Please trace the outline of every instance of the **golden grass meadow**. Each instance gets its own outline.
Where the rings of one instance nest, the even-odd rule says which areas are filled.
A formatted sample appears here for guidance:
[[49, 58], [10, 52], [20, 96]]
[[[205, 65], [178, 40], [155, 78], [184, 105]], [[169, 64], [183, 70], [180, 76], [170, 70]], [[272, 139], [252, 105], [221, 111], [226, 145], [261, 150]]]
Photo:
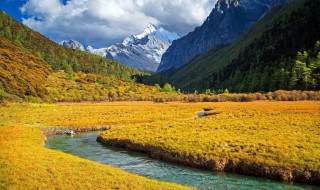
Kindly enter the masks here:
[[[61, 104], [57, 105], [43, 104], [34, 104], [12, 105], [0, 108], [0, 140], [0, 189], [190, 189], [178, 185], [152, 180], [125, 172], [119, 169], [89, 161], [57, 151], [48, 149], [43, 147], [44, 136], [39, 129], [55, 127], [67, 127], [82, 128], [106, 125], [117, 125], [124, 122], [127, 123], [148, 122], [153, 119], [151, 105], [141, 107], [137, 113], [133, 109], [140, 103], [109, 103], [103, 104], [82, 103], [78, 104]], [[150, 113], [144, 117], [139, 118], [138, 114], [143, 115], [147, 109]], [[124, 112], [125, 119], [118, 116]]]
[[[110, 130], [102, 133], [100, 137], [109, 142], [128, 142], [139, 147], [151, 147], [161, 149], [177, 157], [181, 156], [197, 162], [204, 162], [219, 159], [227, 159], [240, 160], [246, 163], [252, 163], [269, 168], [277, 167], [282, 169], [320, 172], [320, 102], [314, 101], [282, 102], [260, 101], [243, 103], [230, 102], [210, 103], [192, 103], [172, 102], [168, 103], [138, 102], [77, 103], [47, 104], [33, 104], [29, 103], [15, 104], [0, 107], [0, 189], [181, 189], [188, 188], [181, 186], [152, 180], [122, 171], [113, 167], [107, 166], [43, 147], [44, 136], [40, 131], [52, 128], [100, 128], [106, 126], [113, 126]], [[196, 118], [196, 112], [208, 107], [213, 109], [203, 118]]]

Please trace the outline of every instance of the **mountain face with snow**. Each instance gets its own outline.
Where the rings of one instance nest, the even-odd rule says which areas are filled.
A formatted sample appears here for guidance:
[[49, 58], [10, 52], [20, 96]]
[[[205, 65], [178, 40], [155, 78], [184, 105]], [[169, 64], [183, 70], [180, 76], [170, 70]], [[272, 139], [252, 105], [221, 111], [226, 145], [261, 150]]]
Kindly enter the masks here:
[[68, 41], [63, 41], [59, 43], [60, 45], [70, 48], [82, 51], [85, 51], [85, 49], [83, 45], [79, 42], [75, 40], [72, 39]]
[[87, 50], [90, 52], [102, 55], [102, 52], [104, 52], [106, 57], [110, 59], [115, 60], [127, 66], [135, 68], [142, 71], [151, 72], [156, 72], [161, 60], [162, 56], [166, 51], [173, 41], [180, 37], [175, 33], [170, 32], [161, 27], [157, 27], [151, 24], [141, 34], [134, 36], [132, 35], [124, 39], [122, 43], [116, 44], [108, 48], [97, 50]]
[[[265, 15], [272, 5], [273, 0], [218, 0], [215, 7], [202, 26], [198, 27], [192, 32], [181, 38], [173, 42], [173, 43], [162, 57], [161, 63], [157, 71], [165, 74], [165, 71], [175, 70], [186, 64], [196, 56], [213, 48], [229, 44], [233, 42], [245, 31], [262, 17]], [[287, 0], [276, 0], [279, 1], [289, 1]]]
[[124, 39], [122, 43], [117, 43], [110, 47], [105, 48], [95, 49], [90, 46], [88, 46], [85, 50], [80, 43], [73, 40], [67, 41], [63, 41], [61, 45], [71, 48], [89, 52], [95, 54], [109, 58], [125, 65], [142, 71], [151, 72], [156, 72], [161, 60], [162, 56], [174, 40], [178, 39], [179, 37], [176, 33], [170, 32], [161, 27], [157, 27], [151, 24], [139, 35], [132, 35]]

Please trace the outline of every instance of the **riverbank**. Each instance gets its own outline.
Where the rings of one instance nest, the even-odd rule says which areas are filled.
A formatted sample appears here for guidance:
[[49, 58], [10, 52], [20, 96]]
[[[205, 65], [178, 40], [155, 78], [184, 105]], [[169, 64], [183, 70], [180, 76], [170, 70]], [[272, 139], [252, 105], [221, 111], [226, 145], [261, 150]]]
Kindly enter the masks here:
[[262, 189], [267, 190], [282, 189], [299, 190], [303, 189], [314, 190], [318, 190], [320, 187], [299, 183], [285, 183], [262, 178], [252, 177], [245, 175], [234, 174], [227, 172], [216, 172], [184, 166], [183, 165], [152, 158], [146, 154], [115, 147], [102, 145], [101, 143], [96, 142], [97, 136], [100, 132], [89, 132], [85, 133], [79, 133], [72, 136], [60, 135], [50, 136], [47, 140], [46, 147], [51, 149], [58, 150], [83, 158], [104, 164], [113, 166], [119, 168], [128, 172], [144, 176], [150, 179], [171, 182], [193, 187], [197, 189], [212, 189], [216, 190], [221, 189], [225, 190], [244, 189]]
[[[114, 126], [131, 123], [145, 123], [150, 122], [159, 117], [152, 114], [155, 112], [160, 112], [165, 109], [164, 105], [156, 104], [149, 102], [133, 102], [87, 103], [39, 104], [24, 103], [20, 104], [9, 104], [0, 108], [0, 189], [112, 189], [191, 189], [191, 188], [169, 183], [152, 180], [122, 171], [116, 168], [104, 165], [57, 151], [48, 149], [43, 147], [45, 138], [44, 134], [49, 135], [61, 133], [65, 134], [71, 130], [77, 132], [83, 132], [95, 130], [107, 130], [110, 126]], [[174, 107], [177, 105], [170, 105], [180, 116], [174, 114], [167, 118], [176, 117], [182, 117], [191, 116], [198, 108], [193, 108], [192, 111], [178, 112], [179, 107]]]
[[43, 129], [42, 132], [46, 137], [56, 135], [72, 135], [76, 133], [81, 133], [97, 131], [103, 131], [108, 130], [112, 128], [112, 126], [101, 126], [99, 127], [94, 127], [76, 128], [71, 128], [73, 127], [65, 128], [51, 128]]
[[178, 185], [152, 180], [133, 174], [128, 173], [114, 167], [109, 166], [90, 161], [58, 151], [48, 149], [43, 147], [45, 137], [38, 128], [31, 127], [18, 126], [16, 127], [0, 127], [0, 189], [89, 189], [161, 189], [165, 190], [186, 189], [192, 189]]
[[212, 171], [228, 172], [235, 173], [264, 178], [286, 182], [295, 182], [306, 183], [316, 185], [320, 185], [320, 172], [306, 169], [307, 170], [294, 170], [285, 168], [268, 166], [263, 163], [258, 163], [250, 161], [238, 159], [230, 159], [222, 158], [212, 159], [208, 160], [199, 156], [200, 157], [195, 157], [191, 155], [182, 155], [176, 152], [171, 152], [162, 148], [153, 146], [137, 144], [127, 140], [111, 139], [112, 140], [105, 139], [98, 135], [97, 141], [105, 145], [122, 148], [126, 148], [127, 150], [145, 153], [152, 158], [159, 159], [174, 163], [196, 168], [204, 169]]
[[320, 185], [320, 148], [319, 141], [320, 111], [320, 102], [255, 102], [253, 103], [227, 103], [215, 104], [215, 114], [200, 119], [192, 120], [164, 121], [140, 125], [129, 125], [115, 128], [101, 134], [96, 140], [104, 144], [146, 153], [152, 157], [188, 166], [207, 169], [207, 170], [231, 172], [288, 182], [299, 182]]

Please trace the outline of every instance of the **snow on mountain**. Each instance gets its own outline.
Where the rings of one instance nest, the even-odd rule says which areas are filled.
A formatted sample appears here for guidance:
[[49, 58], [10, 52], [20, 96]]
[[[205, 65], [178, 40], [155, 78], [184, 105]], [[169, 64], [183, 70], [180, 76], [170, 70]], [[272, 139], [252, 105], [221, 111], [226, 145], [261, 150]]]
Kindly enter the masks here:
[[68, 41], [63, 41], [59, 43], [60, 45], [74, 49], [78, 50], [85, 51], [85, 50], [82, 44], [79, 42], [75, 40], [72, 39]]
[[153, 36], [153, 37], [162, 41], [170, 44], [175, 40], [179, 38], [180, 38], [177, 34], [177, 33], [170, 32], [161, 27], [157, 27], [151, 24], [149, 24], [149, 25], [141, 34], [134, 36], [132, 35], [128, 37], [123, 40], [122, 44], [126, 46], [137, 45], [144, 39], [149, 36]]
[[167, 31], [166, 29], [149, 24], [149, 25], [141, 34], [137, 35], [132, 35], [125, 38], [122, 43], [118, 43], [106, 48], [95, 49], [89, 45], [85, 50], [80, 43], [74, 40], [66, 41], [59, 43], [64, 46], [85, 51], [115, 60], [127, 66], [135, 68], [142, 71], [151, 72], [156, 72], [161, 60], [162, 56], [166, 51], [174, 40], [180, 38], [177, 33]]
[[105, 53], [107, 58], [115, 60], [123, 64], [143, 71], [152, 72], [156, 71], [160, 63], [162, 56], [174, 40], [178, 39], [179, 37], [176, 33], [170, 32], [161, 27], [157, 27], [151, 24], [139, 35], [132, 35], [125, 38], [121, 44], [116, 44], [108, 48], [104, 48]]
[[100, 56], [105, 57], [106, 57], [107, 52], [106, 54], [106, 52], [108, 48], [106, 48], [94, 49], [93, 47], [89, 46], [87, 46], [86, 51]]

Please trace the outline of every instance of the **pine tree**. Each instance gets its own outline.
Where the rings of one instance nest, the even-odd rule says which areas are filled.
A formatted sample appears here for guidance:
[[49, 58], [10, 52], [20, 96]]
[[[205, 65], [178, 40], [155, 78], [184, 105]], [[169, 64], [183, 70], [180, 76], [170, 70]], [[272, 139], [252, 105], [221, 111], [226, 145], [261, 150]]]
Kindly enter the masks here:
[[6, 26], [4, 30], [4, 35], [7, 39], [12, 40], [12, 35], [11, 28], [8, 26]]
[[172, 86], [168, 83], [167, 83], [163, 86], [163, 90], [166, 92], [173, 92], [173, 90]]
[[205, 92], [206, 96], [207, 95], [211, 94], [211, 90], [210, 89], [206, 89]]
[[296, 86], [298, 81], [298, 77], [296, 71], [294, 70], [293, 69], [292, 74], [290, 80], [290, 81], [289, 85], [291, 89], [294, 89]]

